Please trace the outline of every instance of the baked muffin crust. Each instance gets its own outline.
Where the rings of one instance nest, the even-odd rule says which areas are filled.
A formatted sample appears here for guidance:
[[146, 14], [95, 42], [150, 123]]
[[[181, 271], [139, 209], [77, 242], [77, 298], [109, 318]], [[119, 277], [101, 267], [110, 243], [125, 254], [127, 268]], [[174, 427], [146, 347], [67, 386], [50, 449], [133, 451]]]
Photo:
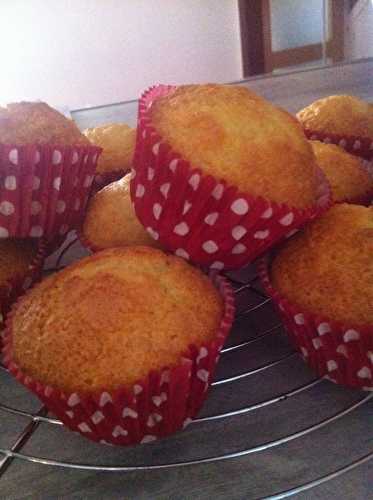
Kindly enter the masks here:
[[113, 123], [87, 129], [83, 132], [91, 143], [102, 148], [103, 150], [98, 160], [96, 172], [99, 173], [127, 170], [131, 168], [135, 145], [136, 135], [136, 130], [123, 123]]
[[316, 101], [297, 113], [297, 117], [305, 129], [312, 131], [342, 135], [365, 137], [373, 138], [373, 109], [371, 105], [354, 96], [344, 95], [333, 95]]
[[131, 174], [128, 174], [118, 181], [112, 183], [107, 186], [95, 194], [91, 199], [88, 206], [85, 219], [82, 230], [83, 235], [92, 246], [101, 249], [123, 246], [143, 245], [148, 246], [159, 247], [157, 241], [152, 238], [138, 220], [132, 205], [130, 195], [130, 182]]
[[21, 102], [8, 104], [6, 108], [0, 108], [0, 143], [13, 143], [21, 145], [29, 144], [74, 145], [90, 145], [89, 141], [79, 130], [75, 123], [45, 103], [41, 102]]
[[228, 184], [236, 186], [242, 191], [255, 196], [261, 196], [278, 203], [286, 203], [292, 206], [302, 208], [314, 205], [317, 191], [316, 165], [314, 155], [298, 123], [291, 115], [263, 99], [244, 87], [208, 84], [179, 86], [173, 93], [154, 101], [150, 111], [153, 125], [160, 134], [171, 147], [194, 166], [200, 168], [205, 174], [226, 180]]
[[121, 248], [102, 251], [82, 260], [36, 285], [18, 306], [12, 320], [14, 358], [24, 372], [45, 384], [54, 386], [69, 392], [74, 391], [94, 392], [102, 389], [113, 390], [121, 386], [129, 386], [146, 376], [149, 372], [179, 363], [182, 353], [186, 352], [190, 344], [201, 344], [212, 340], [216, 335], [223, 313], [223, 302], [218, 292], [207, 277], [181, 259], [147, 247]]
[[331, 186], [332, 194], [334, 201], [338, 202], [357, 199], [372, 191], [373, 191], [373, 178], [363, 166], [360, 159], [348, 153], [338, 146], [331, 144], [327, 144], [317, 141], [310, 141], [319, 166], [324, 172]]
[[351, 204], [336, 204], [320, 218], [307, 226], [303, 232], [297, 234], [280, 249], [273, 261], [271, 271], [273, 286], [280, 294], [306, 311], [338, 321], [361, 325], [373, 323], [373, 209]]

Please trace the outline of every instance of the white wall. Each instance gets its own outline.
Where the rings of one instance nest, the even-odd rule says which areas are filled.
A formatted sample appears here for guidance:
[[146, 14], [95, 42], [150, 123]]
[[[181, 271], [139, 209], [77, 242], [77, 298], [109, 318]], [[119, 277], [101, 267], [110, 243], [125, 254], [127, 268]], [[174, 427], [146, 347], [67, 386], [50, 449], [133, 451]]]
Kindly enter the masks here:
[[346, 35], [345, 46], [346, 58], [351, 59], [358, 59], [370, 57], [373, 57], [373, 2], [370, 0], [358, 0], [351, 12], [348, 14], [348, 19], [346, 24], [346, 28], [345, 37]]
[[310, 44], [321, 43], [323, 34], [323, 0], [271, 0], [270, 5], [272, 48], [273, 51], [278, 51]]
[[241, 58], [237, 1], [232, 0], [0, 0], [0, 102], [41, 99], [58, 106], [66, 105], [75, 108], [109, 103], [136, 98], [143, 89], [154, 83], [224, 82], [241, 78]]

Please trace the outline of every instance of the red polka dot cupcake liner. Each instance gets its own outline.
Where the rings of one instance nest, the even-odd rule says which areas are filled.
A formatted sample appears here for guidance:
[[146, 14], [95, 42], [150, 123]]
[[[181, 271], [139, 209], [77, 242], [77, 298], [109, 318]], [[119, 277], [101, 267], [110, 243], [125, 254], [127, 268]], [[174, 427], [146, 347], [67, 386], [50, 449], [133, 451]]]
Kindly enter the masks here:
[[119, 171], [113, 171], [100, 173], [96, 173], [94, 177], [92, 188], [92, 193], [94, 193], [100, 190], [107, 185], [120, 179], [130, 171], [128, 170], [121, 170]]
[[284, 323], [288, 335], [291, 342], [299, 352], [306, 363], [320, 376], [325, 377], [334, 382], [352, 388], [373, 391], [373, 325], [351, 325], [339, 322], [307, 312], [295, 304], [291, 303], [279, 294], [272, 286], [269, 273], [269, 256], [259, 260], [258, 268], [261, 281], [266, 292], [272, 299]]
[[101, 149], [93, 146], [10, 145], [6, 144], [0, 144], [0, 238], [14, 237], [21, 238], [33, 237], [37, 238], [44, 237], [49, 239], [62, 236], [81, 222], [86, 204], [90, 191], [98, 159]]
[[119, 389], [115, 392], [103, 391], [93, 395], [74, 393], [66, 394], [53, 387], [43, 385], [25, 374], [12, 358], [12, 311], [7, 322], [7, 330], [4, 338], [3, 359], [5, 365], [20, 382], [37, 395], [42, 402], [70, 429], [93, 441], [116, 445], [132, 445], [138, 443], [147, 443], [175, 432], [185, 427], [198, 412], [205, 399], [212, 380], [221, 349], [230, 330], [234, 317], [234, 303], [233, 292], [229, 283], [225, 278], [212, 273], [211, 278], [223, 297], [225, 306], [224, 314], [214, 340], [199, 347], [192, 344], [182, 358], [179, 365], [150, 373], [149, 376], [133, 385], [132, 389]]
[[[8, 280], [6, 284], [0, 286], [0, 328], [4, 327], [4, 321], [13, 303], [31, 287], [35, 283], [41, 279], [44, 262], [46, 255], [47, 241], [41, 238], [38, 243], [37, 253], [25, 273], [19, 274]], [[1, 346], [1, 337], [0, 339], [0, 348]]]
[[311, 130], [309, 129], [304, 129], [306, 137], [311, 140], [317, 140], [324, 143], [338, 145], [351, 154], [358, 156], [369, 162], [373, 160], [373, 140], [367, 137], [351, 136], [336, 134], [329, 134]]
[[175, 88], [168, 86], [156, 86], [145, 92], [139, 102], [138, 126], [133, 175], [131, 182], [131, 196], [137, 217], [152, 237], [160, 240], [163, 246], [177, 255], [199, 265], [219, 270], [237, 269], [243, 267], [282, 239], [293, 234], [307, 222], [318, 216], [330, 206], [330, 191], [328, 183], [320, 170], [320, 193], [316, 204], [308, 209], [300, 210], [287, 205], [274, 203], [260, 197], [255, 197], [239, 191], [236, 187], [228, 185], [225, 181], [206, 175], [183, 159], [164, 142], [151, 123], [149, 108], [154, 100], [171, 92]]

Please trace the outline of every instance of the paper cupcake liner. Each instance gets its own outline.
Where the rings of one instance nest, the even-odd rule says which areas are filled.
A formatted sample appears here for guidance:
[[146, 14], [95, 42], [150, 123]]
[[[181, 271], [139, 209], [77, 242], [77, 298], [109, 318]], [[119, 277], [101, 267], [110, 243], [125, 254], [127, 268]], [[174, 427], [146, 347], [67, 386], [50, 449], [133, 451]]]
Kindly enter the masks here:
[[290, 302], [280, 295], [272, 286], [269, 273], [269, 258], [265, 257], [259, 261], [258, 270], [264, 289], [272, 299], [285, 325], [290, 340], [308, 365], [320, 376], [325, 376], [335, 383], [358, 389], [373, 391], [373, 325], [353, 325], [335, 321], [328, 318], [306, 312], [300, 307]]
[[88, 146], [14, 145], [0, 144], [0, 237], [15, 237], [19, 238], [36, 237], [45, 237], [49, 238], [65, 234], [81, 222], [91, 187], [98, 157], [101, 151], [98, 147]]
[[179, 365], [154, 372], [128, 389], [120, 389], [114, 392], [103, 391], [93, 395], [74, 393], [66, 394], [53, 387], [42, 384], [23, 373], [21, 369], [12, 358], [12, 316], [17, 308], [17, 304], [8, 317], [6, 334], [4, 338], [3, 361], [13, 375], [24, 385], [36, 394], [43, 403], [69, 428], [94, 441], [119, 445], [129, 445], [137, 443], [146, 443], [167, 435], [183, 428], [196, 415], [205, 399], [219, 356], [220, 351], [230, 330], [234, 316], [234, 301], [232, 289], [227, 280], [212, 273], [211, 278], [223, 297], [225, 306], [224, 314], [214, 340], [199, 347], [191, 345], [188, 352], [184, 354]]
[[358, 156], [368, 161], [373, 160], [373, 141], [371, 138], [336, 134], [329, 134], [304, 128], [304, 132], [307, 138], [311, 140], [317, 140], [328, 144], [329, 143], [338, 145], [351, 154]]
[[[0, 328], [3, 328], [6, 316], [14, 302], [22, 295], [36, 282], [41, 278], [44, 261], [46, 254], [46, 240], [39, 240], [37, 252], [25, 273], [19, 274], [8, 280], [6, 284], [0, 286]], [[1, 347], [1, 335], [0, 337], [0, 349]]]
[[301, 210], [282, 204], [273, 203], [260, 197], [254, 197], [242, 192], [225, 182], [203, 174], [201, 170], [192, 166], [184, 160], [165, 143], [151, 124], [148, 110], [153, 100], [170, 92], [174, 87], [158, 86], [146, 91], [140, 100], [133, 177], [131, 181], [131, 196], [137, 216], [152, 237], [160, 240], [164, 247], [178, 255], [197, 264], [215, 269], [237, 269], [243, 267], [280, 240], [292, 234], [306, 223], [319, 215], [329, 207], [331, 203], [329, 185], [320, 170], [320, 189], [319, 198], [316, 205], [305, 210]]
[[107, 172], [99, 173], [95, 174], [92, 187], [92, 192], [93, 194], [101, 189], [107, 185], [120, 179], [130, 171], [126, 169], [121, 170]]

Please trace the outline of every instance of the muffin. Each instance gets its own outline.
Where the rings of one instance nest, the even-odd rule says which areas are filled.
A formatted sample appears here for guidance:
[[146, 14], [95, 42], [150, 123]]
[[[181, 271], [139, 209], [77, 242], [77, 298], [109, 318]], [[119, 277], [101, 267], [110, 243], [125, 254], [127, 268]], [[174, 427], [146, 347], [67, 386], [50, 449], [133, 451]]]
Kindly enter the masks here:
[[319, 141], [310, 141], [319, 166], [325, 174], [331, 186], [333, 201], [338, 202], [349, 201], [365, 203], [369, 204], [373, 194], [373, 178], [364, 167], [360, 158], [358, 158], [346, 152], [338, 146], [331, 144], [325, 144]]
[[190, 266], [181, 259], [147, 247], [107, 249], [84, 259], [43, 281], [32, 289], [17, 305], [12, 313], [5, 342], [5, 362], [23, 383], [34, 389], [42, 400], [66, 425], [93, 440], [102, 440], [116, 444], [130, 444], [165, 435], [182, 427], [184, 420], [195, 415], [201, 405], [214, 370], [217, 356], [233, 320], [233, 298], [228, 284], [220, 278], [215, 279], [216, 286], [199, 270]]
[[333, 381], [354, 387], [373, 389], [371, 352], [373, 348], [373, 208], [349, 204], [336, 204], [318, 220], [313, 222], [280, 248], [276, 253], [268, 272], [262, 262], [261, 273], [266, 290], [273, 297], [286, 324], [290, 337], [307, 361], [321, 376], [328, 374]]
[[132, 205], [130, 195], [130, 181], [131, 173], [121, 179], [108, 185], [98, 192], [90, 199], [81, 232], [81, 239], [84, 244], [94, 251], [115, 247], [128, 246], [135, 246], [139, 245], [159, 247], [159, 243], [153, 239], [140, 223], [137, 218]]
[[43, 261], [43, 244], [31, 239], [26, 240], [4, 239], [0, 241], [0, 303], [1, 323], [11, 304], [17, 296], [26, 290], [39, 277]]
[[371, 105], [356, 97], [347, 95], [334, 95], [326, 98], [320, 99], [298, 112], [297, 117], [309, 138], [321, 140], [324, 142], [338, 144], [349, 152], [362, 157], [369, 161], [372, 157], [373, 153], [373, 109]]
[[100, 147], [104, 150], [98, 161], [95, 179], [95, 184], [98, 188], [122, 177], [132, 166], [136, 135], [136, 129], [130, 127], [124, 123], [114, 123], [86, 129], [84, 133], [91, 143]]
[[0, 107], [0, 142], [7, 144], [16, 144], [20, 145], [33, 144], [47, 144], [56, 145], [60, 144], [69, 145], [90, 145], [89, 141], [80, 131], [74, 122], [63, 115], [43, 102], [22, 102], [8, 104], [6, 108]]
[[317, 214], [320, 209], [320, 189], [325, 196], [325, 182], [320, 182], [320, 174], [312, 150], [296, 120], [284, 111], [274, 106], [244, 87], [217, 85], [189, 85], [176, 88], [160, 86], [150, 90], [140, 99], [137, 142], [134, 160], [135, 176], [131, 184], [131, 193], [137, 216], [147, 230], [167, 248], [199, 264], [219, 268], [236, 268], [244, 265], [289, 233]]
[[10, 104], [5, 108], [0, 108], [0, 238], [13, 237], [21, 238], [45, 236], [49, 239], [60, 238], [71, 228], [76, 227], [81, 221], [91, 185], [100, 148], [91, 145], [87, 139], [78, 129], [75, 123], [44, 103], [21, 102]]

